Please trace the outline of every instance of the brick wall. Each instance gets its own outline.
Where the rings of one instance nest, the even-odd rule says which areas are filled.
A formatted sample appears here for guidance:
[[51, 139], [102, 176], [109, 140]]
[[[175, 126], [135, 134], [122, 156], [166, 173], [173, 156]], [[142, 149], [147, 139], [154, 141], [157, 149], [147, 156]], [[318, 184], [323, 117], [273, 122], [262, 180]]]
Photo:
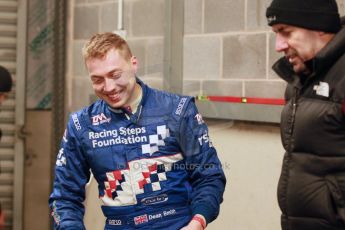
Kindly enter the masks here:
[[[285, 83], [276, 76], [271, 69], [272, 64], [281, 56], [274, 51], [274, 35], [266, 24], [265, 11], [271, 0], [240, 0], [236, 1], [222, 0], [186, 0], [185, 5], [184, 74], [184, 78], [186, 82], [185, 86], [196, 85], [200, 85], [200, 93], [207, 95], [212, 95], [278, 98], [282, 98], [285, 86]], [[340, 11], [343, 16], [345, 13], [345, 0], [338, 0]], [[186, 93], [190, 90], [186, 87]], [[194, 90], [199, 90], [195, 86]]]

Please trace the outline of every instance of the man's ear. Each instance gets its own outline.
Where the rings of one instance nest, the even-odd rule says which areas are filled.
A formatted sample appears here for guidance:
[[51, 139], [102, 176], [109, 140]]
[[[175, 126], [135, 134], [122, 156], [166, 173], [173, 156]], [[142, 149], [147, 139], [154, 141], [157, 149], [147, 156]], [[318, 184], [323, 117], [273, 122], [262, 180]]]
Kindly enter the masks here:
[[319, 31], [318, 32], [319, 36], [321, 37], [325, 35], [326, 33], [327, 32]]
[[336, 34], [330, 33], [329, 33], [321, 31], [317, 31], [317, 33], [322, 42], [327, 44], [335, 35]]
[[138, 67], [138, 61], [136, 57], [137, 56], [132, 56], [130, 60], [130, 62], [135, 73], [137, 73]]

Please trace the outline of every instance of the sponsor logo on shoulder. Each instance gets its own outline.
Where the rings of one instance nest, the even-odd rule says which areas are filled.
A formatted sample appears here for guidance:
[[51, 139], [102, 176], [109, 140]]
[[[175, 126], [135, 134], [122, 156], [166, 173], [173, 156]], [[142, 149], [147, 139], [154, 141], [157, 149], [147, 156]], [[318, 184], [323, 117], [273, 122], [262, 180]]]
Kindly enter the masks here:
[[141, 216], [134, 217], [134, 221], [135, 225], [137, 225], [141, 224], [146, 223], [148, 222], [148, 218], [147, 214], [143, 214], [145, 215], [139, 215]]
[[80, 130], [81, 128], [81, 127], [77, 114], [73, 114], [72, 117], [72, 119], [77, 130]]
[[111, 119], [112, 118], [108, 118], [103, 114], [105, 113], [101, 113], [101, 114], [96, 115], [91, 118], [92, 120], [92, 124], [95, 125], [99, 125], [105, 123], [109, 123]]
[[60, 166], [65, 166], [66, 164], [66, 158], [64, 154], [64, 148], [61, 148], [59, 151], [57, 158], [56, 165], [57, 166], [62, 167]]
[[207, 144], [210, 146], [208, 147], [213, 147], [212, 141], [211, 140], [208, 134], [208, 131], [204, 131], [204, 134], [199, 137], [198, 140], [201, 147], [203, 144]]
[[314, 85], [313, 90], [315, 90], [317, 95], [323, 96], [325, 97], [329, 97], [329, 84], [325, 82], [321, 82], [321, 80], [319, 85]]
[[204, 123], [204, 121], [201, 114], [199, 112], [198, 115], [197, 113], [195, 117], [199, 125], [205, 124]]
[[179, 103], [177, 108], [175, 112], [176, 115], [181, 115], [182, 111], [183, 108], [187, 100], [187, 98], [182, 98]]
[[161, 194], [161, 195], [153, 197], [148, 197], [141, 200], [141, 203], [145, 205], [150, 205], [154, 204], [161, 203], [168, 201], [168, 195], [166, 194]]

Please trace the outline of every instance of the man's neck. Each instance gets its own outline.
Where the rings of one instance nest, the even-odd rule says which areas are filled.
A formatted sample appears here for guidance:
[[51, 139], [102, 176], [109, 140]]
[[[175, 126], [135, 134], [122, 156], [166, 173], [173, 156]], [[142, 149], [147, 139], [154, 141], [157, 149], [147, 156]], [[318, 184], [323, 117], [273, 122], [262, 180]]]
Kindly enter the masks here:
[[315, 46], [313, 58], [305, 62], [304, 63], [306, 67], [304, 71], [301, 73], [306, 76], [307, 76], [314, 72], [315, 68], [314, 63], [315, 58], [322, 49], [335, 37], [335, 34], [329, 33], [319, 32], [320, 34], [320, 38], [315, 44]]
[[136, 82], [135, 88], [133, 93], [133, 97], [131, 101], [130, 101], [128, 105], [125, 105], [125, 108], [130, 111], [130, 112], [134, 114], [137, 110], [142, 98], [142, 90], [141, 86], [137, 83]]

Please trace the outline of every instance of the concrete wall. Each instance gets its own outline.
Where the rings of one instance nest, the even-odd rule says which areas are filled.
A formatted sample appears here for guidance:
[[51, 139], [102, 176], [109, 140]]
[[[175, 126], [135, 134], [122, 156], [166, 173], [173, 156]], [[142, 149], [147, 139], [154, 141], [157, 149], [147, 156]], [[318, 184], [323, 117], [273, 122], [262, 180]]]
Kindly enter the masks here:
[[[274, 46], [274, 37], [266, 23], [265, 10], [272, 0], [237, 0], [233, 1], [225, 0], [186, 0], [185, 4], [184, 75], [185, 80], [200, 86], [200, 93], [207, 95], [214, 95], [256, 97], [282, 98], [285, 85], [271, 70], [271, 66], [280, 55], [275, 53]], [[338, 0], [340, 11], [343, 16], [345, 13], [345, 0]]]

